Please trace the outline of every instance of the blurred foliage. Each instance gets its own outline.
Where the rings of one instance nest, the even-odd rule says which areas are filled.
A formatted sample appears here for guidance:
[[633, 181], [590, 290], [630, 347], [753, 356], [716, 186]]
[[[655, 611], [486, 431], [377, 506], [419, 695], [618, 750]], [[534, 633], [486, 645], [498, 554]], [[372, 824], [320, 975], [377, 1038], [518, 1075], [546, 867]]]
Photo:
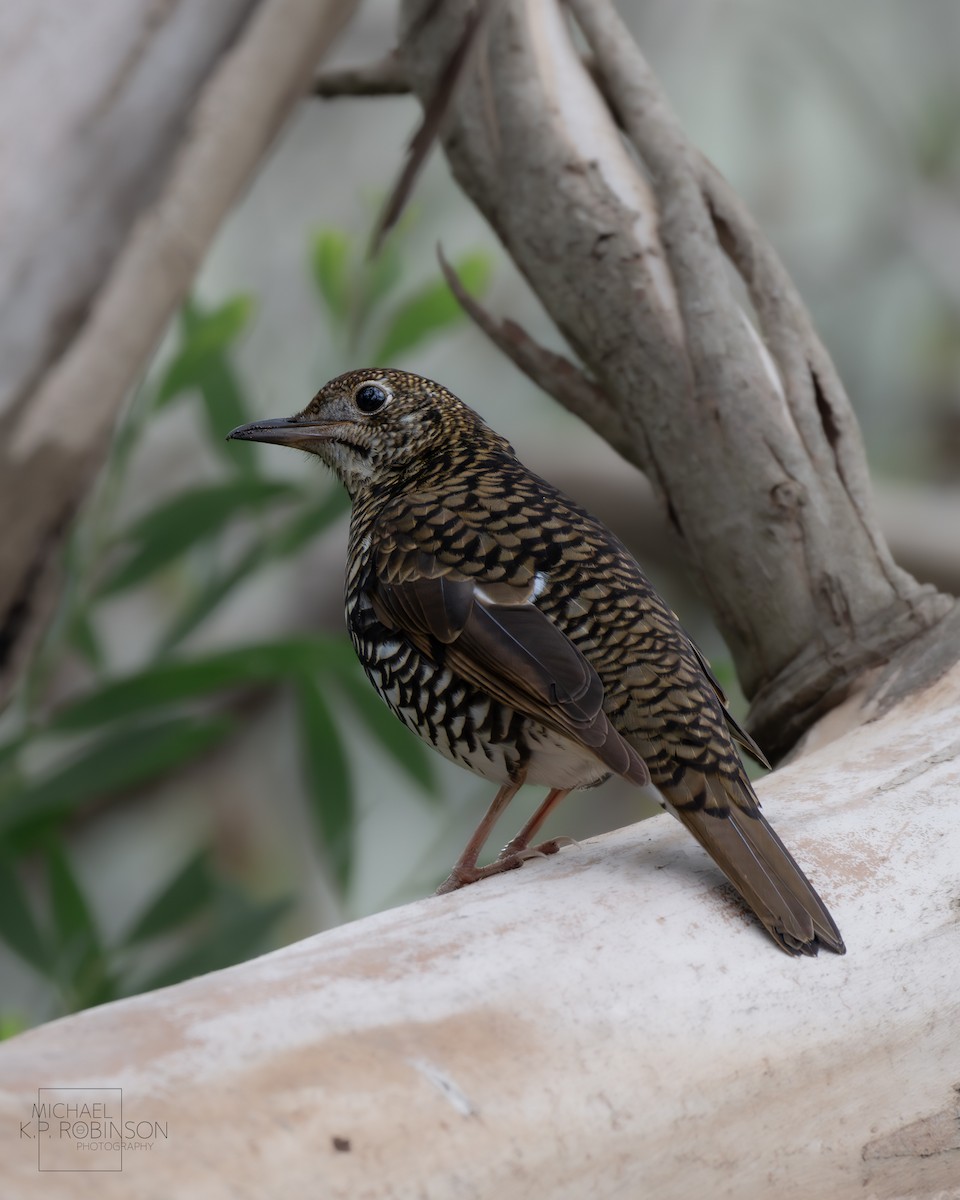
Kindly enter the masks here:
[[[142, 386], [121, 423], [96, 493], [69, 542], [61, 609], [0, 729], [0, 941], [48, 983], [49, 1013], [32, 1015], [30, 1021], [161, 986], [239, 961], [269, 946], [294, 897], [254, 898], [218, 864], [211, 846], [199, 846], [116, 936], [107, 937], [73, 861], [70, 836], [102, 812], [225, 743], [243, 727], [242, 700], [265, 689], [288, 687], [296, 707], [300, 765], [320, 866], [342, 896], [349, 890], [355, 867], [357, 809], [351, 765], [339, 723], [347, 710], [428, 800], [437, 792], [429, 751], [396, 721], [365, 681], [347, 639], [307, 634], [190, 654], [181, 649], [256, 572], [296, 553], [346, 512], [347, 497], [333, 481], [323, 490], [267, 476], [256, 444], [224, 441], [226, 432], [254, 417], [233, 353], [255, 310], [250, 297], [236, 296], [211, 309], [192, 298], [180, 314], [177, 347], [156, 379]], [[458, 306], [440, 277], [403, 292], [404, 262], [395, 237], [375, 260], [364, 261], [349, 233], [325, 227], [313, 237], [309, 261], [319, 301], [342, 341], [343, 354], [387, 365], [462, 319]], [[184, 490], [128, 522], [119, 503], [132, 456], [158, 412], [173, 404], [192, 404], [222, 477]], [[115, 671], [102, 607], [123, 593], [147, 586], [174, 600], [138, 670]], [[481, 291], [489, 273], [486, 258], [473, 253], [456, 264], [468, 288]], [[61, 701], [58, 680], [66, 660], [82, 662], [85, 683]], [[0, 1012], [0, 1036], [9, 1036], [29, 1023], [22, 1013]]]

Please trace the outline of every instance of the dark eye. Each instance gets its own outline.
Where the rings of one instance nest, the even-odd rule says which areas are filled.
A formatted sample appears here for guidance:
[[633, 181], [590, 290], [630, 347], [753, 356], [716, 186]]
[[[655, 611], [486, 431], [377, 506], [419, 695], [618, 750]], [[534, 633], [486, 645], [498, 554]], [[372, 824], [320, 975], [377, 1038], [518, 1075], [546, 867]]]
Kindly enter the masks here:
[[355, 394], [354, 398], [356, 406], [361, 412], [369, 414], [377, 411], [385, 405], [389, 397], [388, 393], [380, 386], [373, 384], [368, 384], [359, 388]]

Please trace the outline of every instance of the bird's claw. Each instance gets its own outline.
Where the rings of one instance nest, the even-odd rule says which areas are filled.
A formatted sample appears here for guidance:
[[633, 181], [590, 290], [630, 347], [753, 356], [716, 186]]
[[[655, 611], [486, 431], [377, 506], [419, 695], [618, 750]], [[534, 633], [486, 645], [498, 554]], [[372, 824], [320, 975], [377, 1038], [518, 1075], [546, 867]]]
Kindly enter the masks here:
[[478, 881], [522, 866], [525, 856], [517, 853], [506, 856], [502, 855], [485, 867], [477, 867], [455, 866], [448, 877], [436, 890], [436, 895], [446, 894]]
[[518, 858], [522, 861], [529, 859], [549, 856], [556, 853], [562, 848], [569, 845], [580, 845], [575, 839], [567, 836], [559, 836], [534, 846], [526, 846], [518, 845], [512, 842], [507, 844], [501, 852], [499, 859]]
[[541, 842], [539, 846], [517, 846], [512, 842], [508, 842], [489, 866], [483, 867], [469, 867], [458, 863], [437, 889], [434, 895], [443, 897], [449, 892], [455, 892], [481, 879], [487, 879], [492, 875], [502, 875], [504, 871], [514, 871], [531, 858], [545, 858], [550, 854], [555, 854], [565, 846], [579, 846], [579, 842], [573, 837], [556, 837], [547, 842]]

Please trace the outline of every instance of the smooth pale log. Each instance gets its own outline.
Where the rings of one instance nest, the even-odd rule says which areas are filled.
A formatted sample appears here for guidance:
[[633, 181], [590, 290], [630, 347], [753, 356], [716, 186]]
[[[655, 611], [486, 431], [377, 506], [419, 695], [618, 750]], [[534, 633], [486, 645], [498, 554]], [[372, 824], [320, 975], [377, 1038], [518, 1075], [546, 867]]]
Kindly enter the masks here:
[[[784, 768], [759, 788], [769, 816], [823, 892], [848, 942], [848, 956], [797, 960], [784, 957], [737, 907], [715, 869], [674, 820], [661, 816], [444, 898], [432, 898], [339, 928], [233, 969], [52, 1023], [0, 1046], [4, 1197], [143, 1197], [311, 1196], [334, 1197], [592, 1197], [883, 1198], [960, 1196], [960, 668], [925, 692]], [[126, 1150], [121, 1173], [38, 1174], [36, 1141], [17, 1136], [42, 1086], [122, 1087], [124, 1119], [167, 1123], [150, 1150]]]

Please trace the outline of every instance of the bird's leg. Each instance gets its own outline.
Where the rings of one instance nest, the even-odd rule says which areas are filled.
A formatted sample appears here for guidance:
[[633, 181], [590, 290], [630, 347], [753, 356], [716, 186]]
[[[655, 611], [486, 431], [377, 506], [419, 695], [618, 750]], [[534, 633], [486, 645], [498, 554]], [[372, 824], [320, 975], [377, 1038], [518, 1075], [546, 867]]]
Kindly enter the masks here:
[[538, 808], [513, 839], [504, 846], [496, 862], [509, 860], [512, 866], [515, 860], [522, 862], [525, 858], [556, 853], [563, 845], [570, 844], [573, 839], [563, 837], [550, 840], [534, 848], [530, 848], [530, 843], [556, 805], [569, 794], [570, 789], [552, 789]]
[[476, 860], [495, 822], [520, 785], [506, 785], [500, 790], [448, 878], [437, 890], [437, 894], [445, 893], [487, 877], [520, 867], [526, 859], [555, 853], [573, 839], [557, 838], [531, 848], [530, 843], [554, 807], [568, 794], [570, 789], [553, 789], [515, 837], [503, 849], [493, 862], [482, 868], [476, 866]]
[[[504, 784], [499, 790], [447, 878], [439, 887], [436, 894], [443, 894], [457, 889], [495, 872], [488, 869], [477, 868], [476, 861], [494, 825], [523, 782], [522, 779]], [[515, 863], [505, 864], [499, 867], [499, 871], [521, 865], [519, 858]]]

